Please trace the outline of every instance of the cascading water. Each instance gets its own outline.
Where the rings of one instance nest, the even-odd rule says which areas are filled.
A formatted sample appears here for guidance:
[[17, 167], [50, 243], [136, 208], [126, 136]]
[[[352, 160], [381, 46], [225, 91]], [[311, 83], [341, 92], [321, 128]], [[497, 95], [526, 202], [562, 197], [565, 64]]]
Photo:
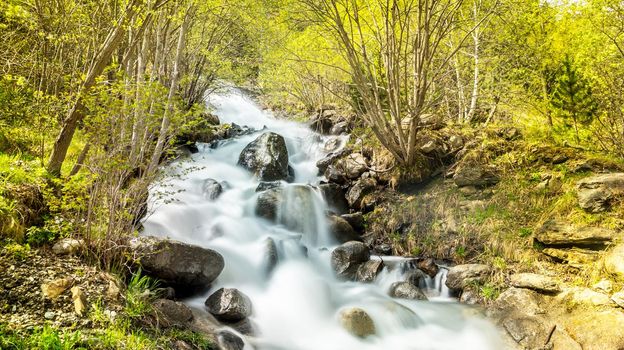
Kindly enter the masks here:
[[[405, 268], [391, 268], [400, 266], [406, 259], [395, 257], [372, 257], [385, 260], [387, 266], [372, 284], [338, 281], [330, 264], [331, 251], [338, 244], [329, 236], [325, 218], [326, 205], [319, 192], [310, 186], [321, 181], [315, 163], [325, 156], [324, 144], [333, 137], [320, 136], [299, 123], [275, 119], [240, 92], [234, 90], [211, 98], [210, 102], [222, 121], [251, 127], [260, 131], [226, 141], [215, 148], [201, 144], [199, 153], [165, 168], [166, 178], [150, 192], [151, 213], [144, 221], [144, 234], [163, 236], [213, 249], [222, 254], [225, 260], [225, 268], [212, 287], [211, 292], [222, 287], [237, 288], [250, 297], [254, 311], [250, 318], [255, 328], [255, 337], [248, 338], [246, 348], [298, 350], [413, 349], [431, 350], [454, 349], [495, 350], [502, 349], [497, 330], [485, 320], [462, 312], [464, 307], [450, 301], [444, 285], [445, 269], [434, 279], [425, 280], [425, 291], [433, 301], [417, 301], [391, 298], [387, 294], [390, 285], [405, 278]], [[277, 211], [277, 225], [256, 216], [254, 208], [258, 194], [255, 190], [259, 183], [249, 172], [236, 165], [240, 154], [244, 147], [265, 131], [276, 132], [285, 138], [289, 154], [289, 160], [296, 173], [294, 184], [285, 186], [286, 200]], [[375, 323], [376, 334], [363, 339], [352, 335], [342, 328], [338, 318], [339, 312], [348, 306], [365, 309]], [[210, 178], [225, 183], [223, 194], [212, 201], [203, 194], [205, 180]], [[267, 264], [267, 242], [272, 242], [277, 250], [277, 264], [269, 275]], [[201, 309], [207, 295], [186, 300], [188, 305]]]

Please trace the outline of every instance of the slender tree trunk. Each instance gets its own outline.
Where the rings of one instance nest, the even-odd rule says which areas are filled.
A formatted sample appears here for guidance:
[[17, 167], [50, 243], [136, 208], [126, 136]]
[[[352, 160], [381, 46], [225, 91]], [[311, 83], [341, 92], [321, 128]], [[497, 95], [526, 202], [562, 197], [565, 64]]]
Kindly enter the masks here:
[[[480, 28], [476, 27], [472, 35], [473, 36], [474, 50], [473, 54], [474, 56], [473, 88], [472, 90], [470, 106], [468, 112], [466, 116], [466, 120], [469, 124], [471, 122], [475, 114], [477, 106], [479, 91], [479, 55], [480, 33]], [[477, 16], [478, 15], [477, 4], [475, 0], [473, 10], [475, 21], [479, 20]]]
[[69, 111], [64, 121], [60, 132], [55, 142], [47, 167], [48, 172], [55, 176], [61, 176], [61, 169], [78, 124], [84, 116], [83, 111], [82, 97], [94, 86], [97, 77], [101, 74], [110, 61], [114, 51], [119, 45], [123, 39], [125, 32], [125, 26], [134, 16], [141, 0], [133, 0], [128, 6], [123, 16], [116, 27], [111, 31], [95, 58], [87, 73], [87, 76], [77, 94], [76, 99]]

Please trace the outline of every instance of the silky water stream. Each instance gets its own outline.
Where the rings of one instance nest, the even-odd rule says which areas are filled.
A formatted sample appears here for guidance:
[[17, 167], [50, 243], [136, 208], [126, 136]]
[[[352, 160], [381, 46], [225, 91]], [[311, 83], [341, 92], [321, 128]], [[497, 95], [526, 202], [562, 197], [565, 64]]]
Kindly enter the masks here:
[[[253, 304], [253, 313], [250, 319], [255, 328], [254, 336], [245, 349], [288, 350], [355, 350], [359, 349], [470, 350], [503, 350], [495, 327], [449, 297], [444, 282], [446, 270], [442, 269], [436, 278], [427, 280], [423, 287], [430, 301], [417, 301], [390, 298], [387, 293], [391, 283], [403, 280], [409, 268], [402, 257], [372, 257], [385, 260], [387, 266], [373, 283], [344, 282], [336, 278], [330, 264], [331, 250], [338, 245], [329, 235], [325, 218], [326, 204], [318, 191], [311, 189], [306, 196], [297, 196], [296, 186], [312, 186], [320, 182], [316, 162], [325, 156], [324, 145], [333, 136], [321, 136], [300, 123], [277, 119], [257, 106], [253, 100], [240, 91], [234, 89], [211, 97], [209, 102], [222, 123], [233, 123], [254, 128], [257, 132], [221, 142], [217, 147], [201, 144], [197, 153], [164, 169], [167, 176], [150, 191], [150, 213], [144, 221], [144, 234], [163, 236], [216, 250], [225, 258], [225, 268], [211, 288], [211, 292], [223, 287], [236, 288], [249, 296]], [[276, 224], [255, 216], [258, 180], [250, 173], [237, 165], [239, 155], [245, 146], [267, 130], [283, 136], [286, 140], [290, 163], [295, 171], [295, 181], [285, 187], [287, 199], [278, 211], [279, 222], [294, 223], [290, 225]], [[374, 321], [376, 334], [363, 339], [352, 335], [342, 328], [338, 316], [341, 310], [351, 307], [364, 308]], [[209, 178], [226, 183], [223, 193], [215, 200], [206, 199], [203, 192], [204, 180]], [[268, 275], [266, 259], [266, 242], [269, 237], [277, 244], [278, 265]], [[201, 309], [208, 294], [184, 300], [190, 306]], [[346, 137], [333, 137], [344, 143]]]

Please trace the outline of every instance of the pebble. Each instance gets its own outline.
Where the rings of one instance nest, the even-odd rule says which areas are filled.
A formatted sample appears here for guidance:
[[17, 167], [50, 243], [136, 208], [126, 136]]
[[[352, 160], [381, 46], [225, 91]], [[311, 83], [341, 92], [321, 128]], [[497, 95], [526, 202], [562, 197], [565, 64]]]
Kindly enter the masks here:
[[44, 318], [49, 320], [54, 319], [55, 315], [55, 313], [51, 311], [47, 311], [49, 312], [45, 312], [44, 317]]

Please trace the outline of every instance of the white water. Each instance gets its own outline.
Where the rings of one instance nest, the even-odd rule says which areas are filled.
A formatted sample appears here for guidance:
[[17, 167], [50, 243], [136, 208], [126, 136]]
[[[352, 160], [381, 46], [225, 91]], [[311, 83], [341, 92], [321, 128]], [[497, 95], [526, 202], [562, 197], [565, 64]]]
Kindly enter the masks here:
[[[246, 145], [265, 131], [227, 141], [216, 149], [204, 146], [187, 161], [179, 162], [165, 169], [169, 176], [151, 192], [151, 214], [144, 222], [144, 234], [159, 235], [213, 249], [224, 255], [225, 268], [210, 291], [223, 287], [234, 287], [249, 296], [253, 304], [253, 314], [250, 318], [255, 328], [256, 338], [248, 339], [246, 349], [315, 350], [397, 349], [432, 350], [453, 349], [502, 350], [495, 328], [485, 320], [469, 315], [463, 307], [449, 299], [443, 283], [445, 272], [426, 282], [430, 302], [393, 299], [387, 296], [388, 287], [394, 282], [403, 280], [405, 270], [400, 268], [402, 258], [382, 257], [392, 268], [385, 269], [373, 284], [340, 281], [335, 278], [329, 262], [331, 250], [337, 245], [328, 234], [324, 218], [326, 206], [319, 194], [313, 190], [306, 196], [295, 196], [277, 215], [291, 227], [298, 227], [297, 232], [256, 217], [254, 211], [258, 181], [250, 173], [236, 166], [239, 154]], [[275, 119], [238, 91], [231, 92], [210, 98], [222, 122], [232, 122], [260, 129], [264, 127], [285, 137], [291, 165], [295, 168], [297, 184], [317, 184], [321, 179], [317, 174], [316, 162], [326, 154], [322, 145], [330, 138], [316, 135], [303, 124]], [[341, 327], [338, 318], [339, 311], [348, 307], [360, 307], [367, 311], [375, 323], [377, 335], [362, 339], [354, 337]], [[227, 189], [213, 202], [202, 195], [203, 180], [209, 178], [228, 183]], [[265, 258], [266, 240], [269, 236], [277, 243], [279, 263], [273, 272], [268, 276]], [[185, 301], [192, 306], [201, 308], [208, 294]]]

